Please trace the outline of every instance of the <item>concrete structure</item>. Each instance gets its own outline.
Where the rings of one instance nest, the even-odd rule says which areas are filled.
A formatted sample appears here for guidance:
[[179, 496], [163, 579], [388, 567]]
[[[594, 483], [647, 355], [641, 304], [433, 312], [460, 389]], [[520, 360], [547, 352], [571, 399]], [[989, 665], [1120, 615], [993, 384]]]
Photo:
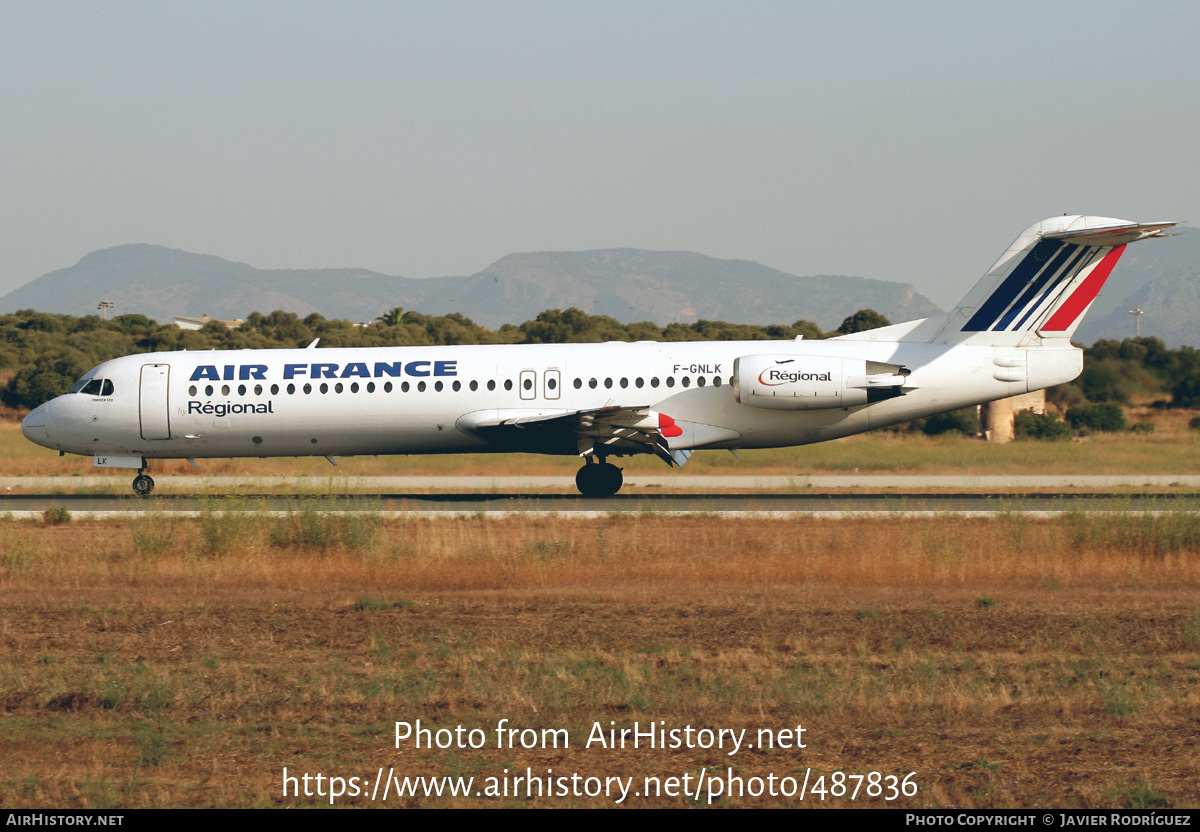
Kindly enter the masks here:
[[1028, 393], [979, 405], [980, 426], [984, 437], [987, 441], [1002, 443], [1011, 442], [1015, 437], [1014, 421], [1016, 413], [1026, 411], [1044, 415], [1046, 408], [1045, 389]]
[[243, 318], [232, 321], [213, 319], [206, 313], [203, 317], [196, 317], [174, 316], [174, 323], [182, 329], [193, 330], [200, 330], [207, 324], [211, 322], [216, 322], [222, 324], [228, 328], [233, 329], [241, 326], [244, 322]]

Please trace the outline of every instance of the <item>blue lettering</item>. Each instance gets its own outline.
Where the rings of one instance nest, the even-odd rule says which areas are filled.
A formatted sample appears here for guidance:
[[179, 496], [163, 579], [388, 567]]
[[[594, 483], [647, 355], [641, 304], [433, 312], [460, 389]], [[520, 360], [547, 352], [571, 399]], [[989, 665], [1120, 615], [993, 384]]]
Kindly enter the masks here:
[[[283, 371], [283, 380], [307, 377], [315, 379], [400, 377], [404, 375], [415, 377], [444, 376], [458, 376], [457, 360], [443, 360], [435, 361], [422, 360], [407, 362], [374, 362], [373, 370], [366, 362], [352, 362], [343, 366], [336, 363], [284, 364]], [[190, 377], [191, 381], [207, 380], [211, 381], [230, 380], [266, 380], [270, 366], [262, 364], [243, 365], [224, 365], [219, 368], [214, 365], [200, 365], [195, 368]]]
[[220, 380], [216, 367], [212, 365], [203, 365], [196, 368], [190, 378], [191, 382], [204, 379], [216, 381]]

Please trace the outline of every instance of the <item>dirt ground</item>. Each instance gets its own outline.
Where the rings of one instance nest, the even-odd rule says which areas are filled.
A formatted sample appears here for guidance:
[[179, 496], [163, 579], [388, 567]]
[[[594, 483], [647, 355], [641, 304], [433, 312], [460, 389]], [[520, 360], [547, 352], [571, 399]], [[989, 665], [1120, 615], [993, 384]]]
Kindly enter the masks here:
[[593, 806], [1198, 807], [1200, 765], [1200, 554], [1195, 517], [1138, 518], [1098, 525], [1089, 518], [849, 522], [696, 518], [385, 522], [314, 514], [287, 519], [229, 515], [185, 521], [161, 517], [105, 523], [0, 522], [0, 744], [7, 758], [0, 780], [3, 807], [313, 806], [375, 806]]

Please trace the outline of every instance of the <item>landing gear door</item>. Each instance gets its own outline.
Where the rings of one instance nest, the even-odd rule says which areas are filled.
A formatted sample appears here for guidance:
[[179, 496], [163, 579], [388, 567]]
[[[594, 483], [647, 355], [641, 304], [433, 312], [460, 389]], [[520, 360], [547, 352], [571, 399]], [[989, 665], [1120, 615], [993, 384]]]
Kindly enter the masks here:
[[168, 396], [169, 366], [164, 364], [146, 364], [141, 370], [139, 404], [141, 435], [144, 440], [170, 439]]

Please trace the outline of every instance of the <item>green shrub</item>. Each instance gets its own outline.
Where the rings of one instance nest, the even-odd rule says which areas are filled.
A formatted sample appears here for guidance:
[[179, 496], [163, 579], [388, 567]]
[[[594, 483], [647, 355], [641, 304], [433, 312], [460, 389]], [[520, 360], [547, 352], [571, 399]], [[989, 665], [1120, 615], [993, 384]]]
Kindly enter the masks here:
[[379, 517], [376, 511], [339, 511], [334, 501], [322, 506], [307, 505], [301, 509], [282, 516], [271, 518], [268, 524], [269, 542], [273, 547], [281, 549], [299, 549], [323, 552], [329, 552], [340, 547], [348, 551], [364, 551], [370, 547], [374, 538]]
[[1200, 407], [1200, 370], [1193, 369], [1191, 373], [1179, 379], [1172, 388], [1172, 406], [1179, 407], [1195, 408]]
[[66, 508], [60, 507], [54, 507], [43, 511], [42, 517], [44, 525], [60, 525], [70, 523], [72, 518], [70, 513]]
[[845, 335], [887, 326], [891, 323], [886, 317], [872, 309], [863, 309], [844, 319], [834, 335]]
[[1100, 432], [1113, 432], [1125, 430], [1127, 426], [1127, 421], [1122, 408], [1113, 402], [1072, 407], [1067, 414], [1067, 418], [1072, 428], [1078, 431], [1086, 430]]
[[1141, 392], [1144, 381], [1144, 372], [1140, 365], [1130, 361], [1122, 361], [1118, 359], [1085, 361], [1084, 369], [1078, 379], [1078, 383], [1087, 399], [1094, 402], [1129, 402], [1133, 394]]
[[1153, 422], [1145, 420], [1137, 422], [1130, 426], [1129, 430], [1132, 432], [1145, 433], [1147, 434], [1155, 432], [1156, 426]]
[[392, 609], [405, 609], [412, 608], [416, 606], [415, 602], [407, 599], [402, 599], [394, 601], [369, 597], [362, 597], [357, 600], [355, 604], [355, 608], [363, 611], [384, 611]]
[[1071, 438], [1073, 433], [1069, 424], [1062, 421], [1057, 414], [1050, 412], [1039, 414], [1027, 411], [1023, 411], [1016, 414], [1014, 420], [1015, 435], [1019, 438], [1043, 440], [1048, 441], [1063, 441]]
[[979, 417], [974, 407], [934, 415], [925, 419], [922, 429], [926, 435], [938, 435], [950, 432], [958, 432], [968, 436], [976, 436], [980, 430]]

